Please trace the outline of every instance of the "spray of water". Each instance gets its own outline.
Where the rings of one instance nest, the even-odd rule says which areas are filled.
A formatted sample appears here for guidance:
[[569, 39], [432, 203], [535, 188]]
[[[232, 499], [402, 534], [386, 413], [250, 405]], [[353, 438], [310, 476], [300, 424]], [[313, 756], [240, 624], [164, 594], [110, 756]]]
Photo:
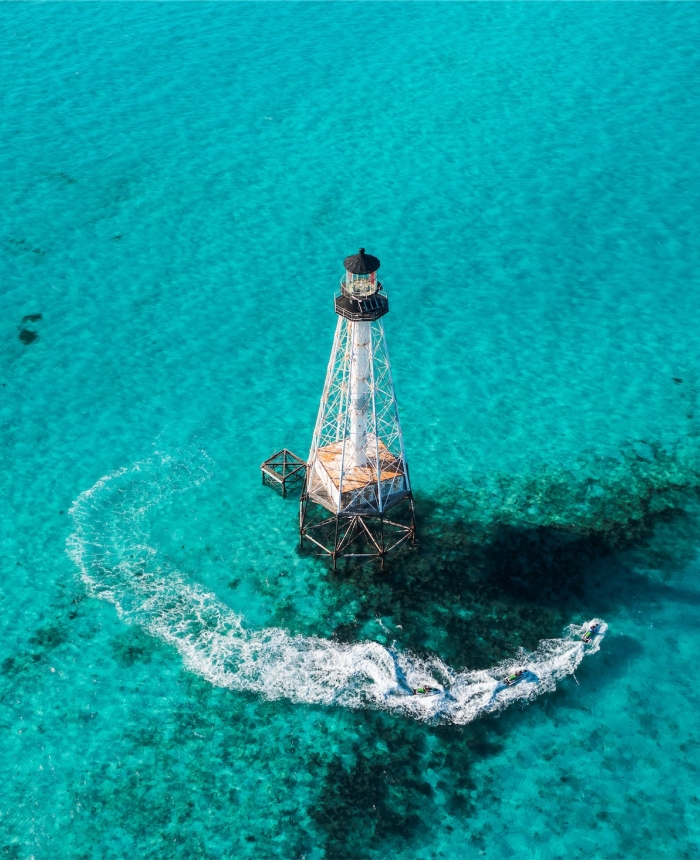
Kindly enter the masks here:
[[[574, 672], [586, 653], [597, 651], [608, 626], [596, 619], [581, 627], [572, 624], [561, 639], [542, 640], [534, 652], [519, 651], [515, 657], [488, 670], [456, 672], [437, 658], [422, 659], [408, 652], [395, 652], [375, 642], [344, 644], [315, 637], [293, 636], [281, 629], [248, 630], [240, 615], [202, 587], [188, 583], [181, 573], [159, 561], [157, 550], [148, 543], [147, 512], [170, 496], [200, 484], [210, 476], [211, 463], [204, 453], [170, 456], [164, 453], [106, 475], [76, 499], [70, 510], [74, 525], [67, 548], [90, 595], [111, 602], [124, 622], [136, 625], [178, 649], [187, 668], [223, 688], [252, 691], [269, 699], [286, 698], [292, 701], [354, 708], [371, 707], [394, 711], [420, 720], [464, 724], [485, 713], [496, 712], [517, 701], [526, 701], [555, 688], [556, 681]], [[525, 670], [509, 686], [504, 679], [519, 670]], [[586, 644], [580, 638], [589, 627], [595, 631]], [[413, 695], [411, 690], [423, 687], [433, 688], [424, 695]]]

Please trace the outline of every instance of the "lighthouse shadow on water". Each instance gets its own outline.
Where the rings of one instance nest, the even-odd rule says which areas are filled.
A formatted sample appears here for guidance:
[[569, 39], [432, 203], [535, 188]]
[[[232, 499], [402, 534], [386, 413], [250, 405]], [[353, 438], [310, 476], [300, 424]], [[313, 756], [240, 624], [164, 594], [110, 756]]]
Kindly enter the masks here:
[[[613, 470], [608, 462], [583, 455], [568, 474], [550, 471], [522, 476], [486, 476], [463, 487], [442, 487], [436, 495], [417, 494], [416, 509], [421, 541], [416, 551], [395, 556], [382, 574], [368, 565], [349, 574], [333, 574], [357, 608], [352, 621], [335, 630], [341, 640], [366, 637], [373, 618], [393, 619], [392, 632], [402, 647], [418, 651], [434, 651], [455, 666], [487, 667], [511, 656], [515, 645], [533, 649], [542, 636], [556, 636], [568, 622], [614, 611], [627, 596], [638, 606], [662, 600], [686, 601], [688, 596], [638, 570], [637, 559], [653, 553], [659, 571], [677, 569], [681, 544], [677, 537], [680, 528], [688, 531], [684, 552], [692, 559], [698, 521], [698, 473], [688, 468], [686, 483], [677, 481], [675, 464], [685, 452], [657, 450], [654, 469], [641, 464], [629, 448]], [[638, 642], [622, 642], [618, 635], [605, 649], [609, 659], [628, 658], [639, 652]], [[596, 504], [590, 503], [590, 476], [595, 475], [601, 491]], [[673, 553], [666, 558], [668, 529], [676, 535]], [[573, 476], [581, 473], [587, 476], [582, 482]]]

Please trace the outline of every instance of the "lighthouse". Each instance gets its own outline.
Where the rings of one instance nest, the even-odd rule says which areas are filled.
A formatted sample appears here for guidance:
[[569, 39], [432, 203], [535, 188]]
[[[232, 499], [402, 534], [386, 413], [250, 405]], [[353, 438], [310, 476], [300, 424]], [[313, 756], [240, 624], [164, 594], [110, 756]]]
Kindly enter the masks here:
[[306, 469], [300, 504], [300, 544], [329, 557], [335, 569], [342, 559], [352, 566], [377, 560], [384, 566], [387, 555], [406, 545], [415, 543], [415, 519], [413, 499], [382, 317], [389, 312], [389, 301], [377, 274], [381, 262], [362, 248], [344, 260], [345, 271], [335, 298], [335, 311], [338, 316], [337, 326]]

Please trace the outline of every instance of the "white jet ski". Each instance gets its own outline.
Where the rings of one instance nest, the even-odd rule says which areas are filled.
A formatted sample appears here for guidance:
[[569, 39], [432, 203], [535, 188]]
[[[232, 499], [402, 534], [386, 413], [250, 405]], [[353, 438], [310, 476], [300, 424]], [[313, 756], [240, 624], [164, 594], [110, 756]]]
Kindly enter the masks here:
[[581, 641], [585, 644], [589, 644], [600, 630], [601, 626], [601, 622], [594, 621], [587, 626], [581, 637]]
[[503, 679], [503, 683], [508, 686], [512, 686], [516, 684], [526, 673], [526, 669], [518, 669], [507, 676], [507, 677]]
[[425, 697], [430, 697], [442, 694], [443, 690], [439, 688], [426, 685], [421, 685], [416, 688], [411, 689], [414, 696]]

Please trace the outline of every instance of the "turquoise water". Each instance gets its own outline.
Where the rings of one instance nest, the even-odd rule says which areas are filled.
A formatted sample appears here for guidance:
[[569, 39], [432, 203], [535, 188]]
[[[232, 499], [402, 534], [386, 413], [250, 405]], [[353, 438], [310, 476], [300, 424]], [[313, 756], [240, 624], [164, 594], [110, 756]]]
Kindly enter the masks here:
[[[14, 858], [460, 858], [695, 857], [700, 851], [696, 665], [700, 595], [699, 280], [700, 9], [694, 4], [264, 4], [3, 4], [0, 250], [2, 265], [2, 637], [0, 641], [0, 849]], [[303, 455], [308, 450], [335, 324], [331, 301], [344, 258], [362, 244], [380, 257], [391, 308], [386, 325], [419, 519], [421, 547], [382, 574], [365, 569], [346, 577], [297, 552], [297, 507], [260, 484], [259, 462], [284, 445]], [[541, 669], [541, 681], [497, 707], [418, 712], [391, 698], [395, 666], [462, 687], [525, 658]], [[597, 616], [609, 625], [599, 651], [588, 656], [565, 632]]]

